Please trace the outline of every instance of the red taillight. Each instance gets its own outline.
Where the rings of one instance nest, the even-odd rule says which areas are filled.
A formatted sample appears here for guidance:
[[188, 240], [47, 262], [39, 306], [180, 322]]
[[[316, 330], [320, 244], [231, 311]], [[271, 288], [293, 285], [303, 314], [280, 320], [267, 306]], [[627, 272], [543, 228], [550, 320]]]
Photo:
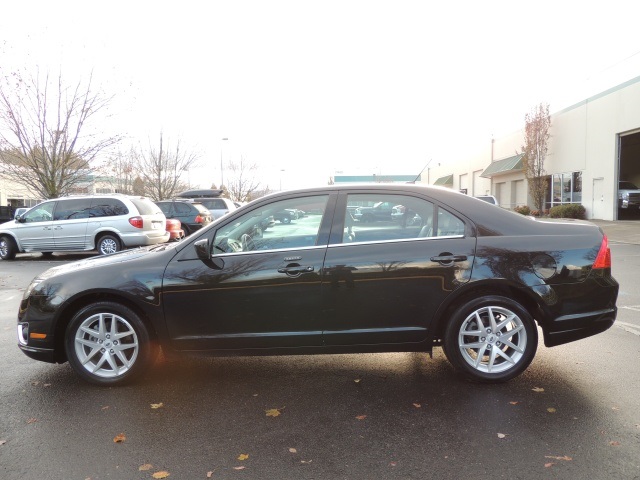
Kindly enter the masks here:
[[203, 222], [203, 218], [199, 215], [198, 214], [195, 218], [195, 222], [197, 223], [201, 223]]
[[143, 227], [143, 221], [142, 217], [138, 216], [134, 217], [129, 218], [129, 222], [133, 227], [142, 229]]
[[606, 235], [604, 235], [599, 251], [593, 265], [593, 269], [600, 269], [611, 268], [611, 256], [610, 249], [608, 246], [608, 239]]

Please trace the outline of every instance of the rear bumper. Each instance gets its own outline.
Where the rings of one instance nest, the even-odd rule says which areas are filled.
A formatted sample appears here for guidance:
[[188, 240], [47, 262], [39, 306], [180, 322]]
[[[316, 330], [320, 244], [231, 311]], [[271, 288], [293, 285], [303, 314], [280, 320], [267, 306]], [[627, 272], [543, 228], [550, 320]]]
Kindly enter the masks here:
[[553, 323], [552, 328], [544, 329], [544, 342], [547, 347], [560, 345], [588, 337], [602, 332], [608, 329], [614, 324], [617, 313], [617, 307], [592, 312], [562, 316], [555, 319]]
[[157, 231], [159, 232], [139, 233], [129, 234], [125, 233], [120, 235], [123, 242], [126, 247], [149, 246], [168, 242], [170, 238], [169, 232], [163, 231]]

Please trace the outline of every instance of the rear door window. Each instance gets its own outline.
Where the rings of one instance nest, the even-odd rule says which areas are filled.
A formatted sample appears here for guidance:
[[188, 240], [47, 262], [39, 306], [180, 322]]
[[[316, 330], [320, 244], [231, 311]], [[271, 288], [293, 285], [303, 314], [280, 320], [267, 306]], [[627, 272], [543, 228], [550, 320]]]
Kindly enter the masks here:
[[129, 210], [123, 202], [117, 199], [111, 198], [95, 198], [92, 202], [90, 213], [90, 217], [106, 217], [124, 215], [128, 214]]

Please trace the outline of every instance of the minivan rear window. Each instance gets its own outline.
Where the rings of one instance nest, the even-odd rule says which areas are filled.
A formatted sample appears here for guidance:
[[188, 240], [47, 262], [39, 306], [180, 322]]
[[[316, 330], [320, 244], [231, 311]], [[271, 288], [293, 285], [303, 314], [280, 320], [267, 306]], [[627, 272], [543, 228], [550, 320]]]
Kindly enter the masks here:
[[134, 198], [130, 197], [130, 199], [134, 205], [138, 210], [140, 215], [153, 215], [157, 214], [162, 213], [159, 207], [152, 202], [152, 201], [147, 198], [143, 197], [136, 197]]

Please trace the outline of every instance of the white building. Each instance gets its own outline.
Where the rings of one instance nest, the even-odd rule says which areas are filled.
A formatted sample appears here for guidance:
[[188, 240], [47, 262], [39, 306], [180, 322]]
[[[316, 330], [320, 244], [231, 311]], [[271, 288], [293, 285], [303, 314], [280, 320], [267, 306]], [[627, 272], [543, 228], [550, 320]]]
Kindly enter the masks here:
[[[628, 81], [551, 115], [551, 123], [548, 155], [544, 165], [552, 183], [546, 208], [563, 203], [580, 203], [586, 208], [587, 218], [613, 220], [618, 218], [618, 180], [625, 180], [640, 185], [640, 76]], [[501, 206], [507, 208], [523, 205], [534, 206], [527, 192], [527, 183], [522, 168], [521, 150], [524, 143], [524, 131], [520, 130], [507, 136], [491, 141], [476, 154], [459, 162], [454, 166], [441, 167], [435, 172], [437, 176], [431, 183], [465, 191], [470, 195], [492, 194], [498, 199]]]

